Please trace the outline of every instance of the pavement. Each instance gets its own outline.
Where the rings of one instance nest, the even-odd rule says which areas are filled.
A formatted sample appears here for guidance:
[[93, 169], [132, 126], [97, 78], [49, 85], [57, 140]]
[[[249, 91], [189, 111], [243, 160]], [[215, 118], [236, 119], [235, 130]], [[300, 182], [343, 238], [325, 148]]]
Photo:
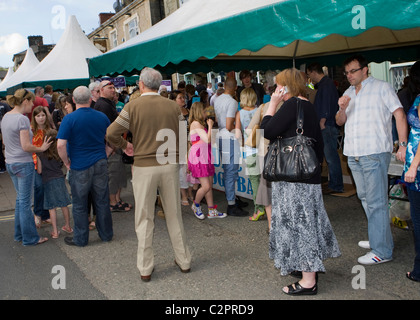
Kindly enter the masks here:
[[[190, 207], [182, 207], [184, 224], [192, 257], [191, 273], [183, 274], [174, 263], [174, 255], [164, 220], [156, 215], [153, 247], [155, 258], [155, 267], [151, 282], [146, 283], [141, 280], [136, 264], [137, 239], [134, 228], [134, 211], [113, 213], [114, 239], [106, 244], [100, 240], [96, 230], [90, 232], [89, 245], [82, 248], [65, 245], [63, 233], [59, 239], [50, 239], [44, 244], [32, 247], [25, 247], [13, 240], [15, 190], [8, 174], [3, 172], [0, 177], [0, 299], [5, 300], [154, 300], [162, 302], [160, 312], [182, 301], [190, 304], [208, 301], [224, 302], [235, 301], [264, 309], [271, 305], [275, 310], [273, 302], [301, 300], [343, 300], [347, 301], [376, 300], [420, 300], [420, 284], [407, 279], [404, 274], [412, 269], [414, 258], [413, 232], [392, 226], [395, 248], [393, 261], [375, 266], [360, 266], [356, 259], [367, 251], [357, 246], [358, 241], [367, 239], [367, 222], [359, 200], [354, 196], [346, 197], [324, 196], [324, 203], [341, 249], [342, 257], [325, 260], [326, 273], [319, 275], [318, 295], [312, 296], [291, 297], [282, 293], [281, 288], [298, 280], [290, 276], [281, 276], [268, 256], [268, 245], [267, 220], [250, 222], [247, 217], [228, 217], [224, 219], [206, 219], [201, 221], [194, 217]], [[214, 197], [220, 211], [227, 209], [224, 193], [214, 190]], [[127, 188], [122, 191], [122, 200], [134, 204], [132, 188], [129, 177]], [[49, 237], [50, 226], [43, 226], [39, 231], [40, 235]], [[59, 210], [58, 219], [59, 227], [64, 221]], [[246, 209], [251, 212], [251, 200], [243, 199], [250, 204]], [[169, 312], [177, 312], [173, 307]]]

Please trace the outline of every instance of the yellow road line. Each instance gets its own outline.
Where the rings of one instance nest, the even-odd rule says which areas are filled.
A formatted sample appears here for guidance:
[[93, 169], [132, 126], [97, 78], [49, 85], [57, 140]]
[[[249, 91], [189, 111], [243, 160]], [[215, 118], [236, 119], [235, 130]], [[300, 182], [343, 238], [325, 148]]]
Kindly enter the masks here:
[[7, 221], [12, 220], [14, 219], [14, 215], [8, 215], [6, 216], [0, 216], [0, 221]]

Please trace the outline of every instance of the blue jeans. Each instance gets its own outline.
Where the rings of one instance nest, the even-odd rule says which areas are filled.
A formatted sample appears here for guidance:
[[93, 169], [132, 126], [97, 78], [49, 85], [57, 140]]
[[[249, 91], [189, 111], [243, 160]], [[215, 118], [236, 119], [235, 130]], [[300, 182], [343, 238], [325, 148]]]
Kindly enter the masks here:
[[334, 126], [327, 126], [322, 130], [322, 134], [324, 143], [324, 154], [326, 161], [328, 165], [329, 175], [329, 188], [335, 191], [341, 192], [344, 190], [342, 172], [341, 163], [340, 158], [338, 154], [337, 147], [338, 129]]
[[416, 279], [420, 279], [420, 192], [412, 190], [407, 187], [409, 202], [410, 200], [410, 208], [411, 218], [413, 225], [414, 231], [415, 251], [416, 255], [415, 257], [413, 270], [410, 275]]
[[221, 155], [222, 167], [224, 171], [223, 179], [224, 181], [225, 194], [229, 205], [234, 205], [236, 196], [235, 189], [236, 188], [235, 184], [238, 178], [239, 163], [240, 155], [240, 147], [238, 141], [233, 137], [229, 138], [219, 138], [219, 143], [218, 147]]
[[368, 220], [368, 233], [370, 245], [374, 254], [384, 259], [388, 259], [392, 258], [393, 246], [393, 240], [390, 225], [388, 201], [388, 176], [387, 174], [391, 156], [391, 153], [381, 153], [366, 156], [356, 157], [348, 157], [348, 164], [353, 176], [356, 186], [358, 198], [360, 199]]
[[42, 176], [35, 171], [34, 172], [34, 198], [33, 202], [34, 204], [34, 208], [33, 210], [35, 215], [39, 216], [42, 220], [46, 220], [50, 218], [49, 210], [45, 210], [44, 207], [44, 188], [42, 180]]
[[112, 240], [113, 235], [112, 218], [110, 208], [109, 196], [107, 163], [107, 159], [101, 159], [89, 168], [84, 170], [70, 170], [69, 175], [69, 181], [72, 193], [72, 211], [74, 223], [74, 235], [73, 240], [76, 245], [80, 246], [84, 246], [88, 244], [89, 234], [89, 226], [88, 197], [91, 192], [95, 208], [96, 216], [95, 224], [99, 235], [102, 241], [108, 241]]
[[16, 191], [15, 220], [14, 241], [22, 241], [22, 245], [36, 245], [40, 238], [35, 225], [34, 216], [31, 207], [31, 201], [34, 179], [34, 162], [28, 162], [26, 163], [22, 163], [6, 164], [6, 167], [14, 185]]

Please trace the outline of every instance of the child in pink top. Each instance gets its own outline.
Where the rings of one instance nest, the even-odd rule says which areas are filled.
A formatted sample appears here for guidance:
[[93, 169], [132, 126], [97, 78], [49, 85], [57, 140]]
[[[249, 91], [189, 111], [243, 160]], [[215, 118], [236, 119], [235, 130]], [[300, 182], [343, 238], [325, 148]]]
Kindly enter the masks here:
[[192, 176], [199, 179], [201, 185], [196, 194], [192, 208], [195, 215], [198, 219], [203, 219], [205, 218], [200, 205], [201, 200], [205, 197], [209, 209], [207, 217], [210, 218], [224, 218], [228, 215], [219, 212], [213, 202], [213, 195], [212, 190], [213, 180], [213, 176], [215, 172], [211, 150], [211, 132], [213, 124], [213, 120], [208, 118], [207, 122], [208, 130], [205, 126], [205, 116], [204, 107], [201, 102], [196, 102], [192, 104], [189, 117], [191, 146], [188, 157], [188, 170], [191, 172]]

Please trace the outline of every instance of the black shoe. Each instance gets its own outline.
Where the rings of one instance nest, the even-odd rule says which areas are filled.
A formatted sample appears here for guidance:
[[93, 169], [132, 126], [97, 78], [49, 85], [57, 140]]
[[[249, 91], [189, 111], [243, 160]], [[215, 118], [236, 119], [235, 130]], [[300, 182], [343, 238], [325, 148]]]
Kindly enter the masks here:
[[73, 237], [66, 237], [65, 236], [64, 241], [67, 245], [73, 246], [77, 246], [75, 242], [74, 244]]
[[240, 208], [243, 208], [248, 206], [248, 203], [244, 201], [243, 201], [238, 197], [236, 197], [235, 201], [236, 205]]
[[235, 205], [228, 205], [227, 212], [228, 215], [235, 216], [247, 216], [248, 214], [249, 213], [245, 211], [240, 208], [239, 206]]
[[311, 288], [305, 288], [300, 285], [299, 282], [297, 282], [293, 284], [288, 286], [288, 292], [286, 292], [283, 290], [284, 293], [290, 295], [316, 295], [317, 293], [317, 284], [316, 284]]

